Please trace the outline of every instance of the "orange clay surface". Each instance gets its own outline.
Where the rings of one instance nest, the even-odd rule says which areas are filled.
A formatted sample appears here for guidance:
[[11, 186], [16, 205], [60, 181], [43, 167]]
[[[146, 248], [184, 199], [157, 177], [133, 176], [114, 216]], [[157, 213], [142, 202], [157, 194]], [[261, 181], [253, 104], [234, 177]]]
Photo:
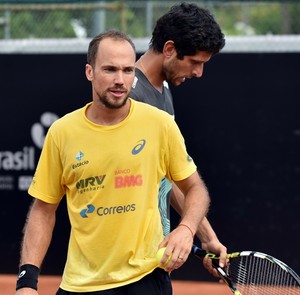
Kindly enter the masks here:
[[[217, 283], [194, 282], [190, 281], [183, 281], [173, 280], [173, 295], [205, 295], [209, 294], [214, 295], [233, 295], [229, 289], [225, 284]], [[59, 285], [60, 281], [60, 277], [54, 276], [40, 276], [39, 281], [39, 295], [54, 295]], [[15, 286], [16, 276], [12, 275], [0, 275], [0, 295], [11, 295], [15, 294]]]

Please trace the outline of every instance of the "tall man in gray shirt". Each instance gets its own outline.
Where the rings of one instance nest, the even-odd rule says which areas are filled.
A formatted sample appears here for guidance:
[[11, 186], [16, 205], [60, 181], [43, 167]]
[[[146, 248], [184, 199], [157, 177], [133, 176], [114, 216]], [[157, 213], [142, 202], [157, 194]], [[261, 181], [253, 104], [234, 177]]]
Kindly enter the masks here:
[[[168, 86], [168, 82], [175, 86], [177, 86], [184, 82], [186, 78], [190, 78], [195, 77], [199, 78], [202, 76], [204, 64], [207, 62], [224, 47], [225, 43], [224, 36], [219, 26], [209, 11], [201, 8], [193, 4], [182, 3], [174, 6], [164, 15], [158, 20], [152, 34], [152, 38], [150, 42], [149, 48], [136, 63], [136, 75], [130, 95], [133, 99], [147, 103], [165, 111], [174, 116], [174, 111], [172, 95]], [[162, 180], [159, 192], [159, 209], [161, 214], [162, 224], [165, 236], [165, 242], [166, 246], [168, 242], [168, 234], [170, 231], [170, 222], [169, 203], [180, 215], [183, 211], [183, 195], [177, 187], [166, 179]], [[200, 223], [196, 233], [202, 244], [202, 248], [220, 255], [220, 266], [226, 265], [226, 259], [227, 249], [218, 239], [206, 217], [202, 222]], [[204, 265], [213, 275], [218, 276], [216, 272], [213, 268], [209, 259], [204, 259]], [[181, 244], [182, 250], [186, 245], [181, 241], [173, 241], [171, 242]]]

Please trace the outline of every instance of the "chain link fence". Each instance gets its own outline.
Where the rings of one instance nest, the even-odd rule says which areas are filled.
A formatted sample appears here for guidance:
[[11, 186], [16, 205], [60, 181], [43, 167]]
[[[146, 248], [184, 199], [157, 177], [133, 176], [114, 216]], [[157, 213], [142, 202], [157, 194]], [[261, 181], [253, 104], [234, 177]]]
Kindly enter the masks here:
[[[175, 1], [95, 1], [91, 2], [85, 1], [59, 1], [48, 1], [33, 1], [34, 3], [21, 4], [25, 1], [8, 1], [4, 3], [0, 2], [0, 39], [56, 38], [89, 38], [104, 30], [112, 28], [119, 29], [127, 33], [133, 38], [143, 38], [150, 37], [156, 20], [173, 5], [181, 2]], [[291, 35], [300, 34], [300, 1], [212, 1], [190, 1], [208, 9], [212, 12], [227, 36], [272, 35]]]
[[[87, 1], [77, 0], [42, 0], [38, 1], [14, 0], [6, 1], [0, 0], [0, 53], [57, 51], [62, 52], [85, 52], [89, 40], [100, 32], [113, 28], [121, 30], [131, 36], [135, 41], [138, 51], [146, 50], [154, 26], [157, 19], [169, 10], [171, 6], [183, 1], [127, 1], [91, 0]], [[234, 51], [253, 50], [300, 51], [300, 1], [273, 1], [269, 0], [259, 1], [251, 1], [211, 0], [209, 1], [188, 1], [210, 10], [217, 20], [226, 36], [226, 46], [224, 50]]]

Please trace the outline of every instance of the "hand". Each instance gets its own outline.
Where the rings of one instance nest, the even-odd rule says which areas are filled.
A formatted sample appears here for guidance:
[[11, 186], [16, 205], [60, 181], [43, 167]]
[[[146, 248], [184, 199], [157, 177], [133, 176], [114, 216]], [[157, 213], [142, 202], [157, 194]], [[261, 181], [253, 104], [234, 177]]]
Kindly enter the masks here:
[[171, 258], [164, 268], [165, 271], [170, 272], [180, 267], [184, 264], [188, 257], [190, 253], [192, 246], [193, 242], [193, 238], [190, 230], [183, 226], [180, 226], [175, 229], [168, 235], [166, 236], [164, 240], [160, 243], [159, 248], [166, 247], [165, 253], [161, 261], [161, 265], [164, 265], [168, 259], [169, 256], [172, 252], [172, 256]]
[[29, 288], [22, 288], [18, 290], [17, 290], [15, 294], [16, 295], [38, 295], [38, 293], [35, 289]]
[[[216, 238], [208, 242], [202, 242], [202, 246], [201, 244], [202, 249], [218, 255], [220, 256], [219, 265], [221, 268], [225, 267], [228, 262], [227, 255], [227, 248]], [[220, 277], [217, 271], [212, 265], [212, 260], [208, 258], [204, 258], [203, 260], [203, 264], [204, 266], [208, 271], [210, 273], [216, 278], [220, 278]], [[221, 282], [223, 282], [222, 279]]]

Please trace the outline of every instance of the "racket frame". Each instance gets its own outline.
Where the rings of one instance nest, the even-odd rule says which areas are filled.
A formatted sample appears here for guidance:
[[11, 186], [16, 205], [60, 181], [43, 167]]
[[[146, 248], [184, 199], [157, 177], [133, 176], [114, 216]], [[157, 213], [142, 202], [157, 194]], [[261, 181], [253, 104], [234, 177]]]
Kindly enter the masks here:
[[[200, 248], [195, 245], [193, 245], [192, 249], [192, 253], [198, 258], [202, 259], [205, 257], [212, 259], [212, 265], [217, 271], [221, 278], [228, 286], [231, 290], [234, 295], [242, 295], [237, 288], [232, 280], [227, 273], [225, 269], [221, 268], [218, 263], [220, 256], [206, 251]], [[266, 254], [260, 252], [254, 251], [243, 251], [241, 252], [234, 252], [227, 255], [227, 259], [232, 259], [236, 258], [240, 256], [252, 256], [257, 257], [262, 259], [266, 259], [273, 263], [275, 263], [292, 276], [300, 287], [300, 278], [296, 272], [287, 265], [278, 259]]]

